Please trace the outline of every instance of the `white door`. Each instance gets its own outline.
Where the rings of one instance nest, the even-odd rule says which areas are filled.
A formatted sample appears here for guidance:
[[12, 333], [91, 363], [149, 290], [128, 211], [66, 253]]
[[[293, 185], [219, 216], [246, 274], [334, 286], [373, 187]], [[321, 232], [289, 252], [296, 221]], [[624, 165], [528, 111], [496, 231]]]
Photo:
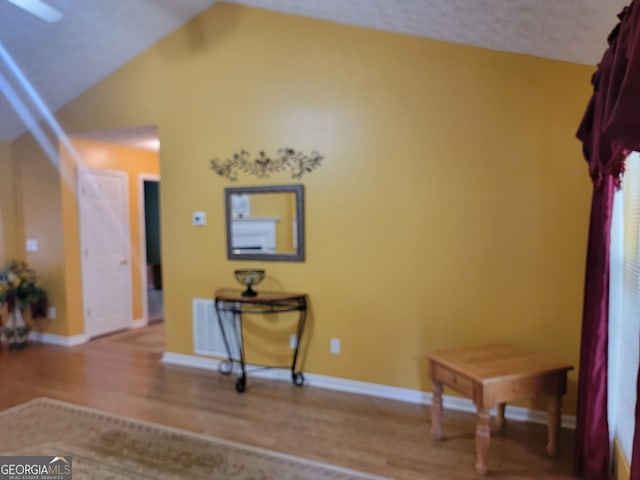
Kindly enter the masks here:
[[128, 180], [126, 172], [78, 169], [78, 194], [82, 266], [83, 292], [83, 309], [86, 335], [90, 338], [127, 328], [131, 323], [131, 281], [130, 238], [128, 204]]

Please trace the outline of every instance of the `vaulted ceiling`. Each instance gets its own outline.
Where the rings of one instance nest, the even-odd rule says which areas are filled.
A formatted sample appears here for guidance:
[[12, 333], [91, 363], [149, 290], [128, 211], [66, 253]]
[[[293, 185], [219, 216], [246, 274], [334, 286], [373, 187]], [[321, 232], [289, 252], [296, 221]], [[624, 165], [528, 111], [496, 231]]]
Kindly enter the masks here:
[[[0, 1], [0, 141], [11, 141], [27, 130], [27, 123], [42, 119], [41, 109], [33, 101], [33, 93], [40, 97], [48, 109], [54, 111], [64, 105], [159, 40], [214, 4], [216, 0], [43, 0], [62, 14], [60, 20], [52, 23], [44, 21], [7, 1]], [[503, 51], [513, 52], [590, 65], [595, 65], [606, 47], [606, 37], [617, 22], [616, 16], [630, 0], [310, 0], [229, 0], [233, 3], [342, 23], [448, 41]], [[24, 86], [27, 80], [33, 89], [31, 93]]]

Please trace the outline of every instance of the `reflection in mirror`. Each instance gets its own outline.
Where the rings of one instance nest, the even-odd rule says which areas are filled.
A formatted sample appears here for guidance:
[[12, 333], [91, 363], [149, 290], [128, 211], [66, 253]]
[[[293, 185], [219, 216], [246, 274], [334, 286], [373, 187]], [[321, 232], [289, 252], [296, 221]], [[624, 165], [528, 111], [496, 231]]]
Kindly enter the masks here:
[[230, 187], [225, 189], [226, 230], [227, 242], [227, 255], [229, 259], [245, 260], [292, 261], [304, 261], [305, 256], [304, 235], [304, 191], [302, 185], [282, 185], [280, 186], [248, 187]]

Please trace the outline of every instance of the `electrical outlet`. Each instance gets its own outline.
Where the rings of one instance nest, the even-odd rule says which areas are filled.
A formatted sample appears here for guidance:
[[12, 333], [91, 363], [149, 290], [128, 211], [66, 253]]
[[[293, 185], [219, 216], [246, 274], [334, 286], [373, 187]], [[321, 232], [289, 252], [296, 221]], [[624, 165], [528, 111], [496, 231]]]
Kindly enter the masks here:
[[55, 319], [56, 317], [56, 308], [53, 306], [49, 306], [48, 309], [47, 314], [47, 318], [50, 319]]
[[341, 343], [340, 339], [336, 338], [332, 338], [330, 341], [330, 352], [333, 354], [340, 354], [341, 348]]
[[296, 334], [291, 334], [290, 337], [289, 347], [291, 350], [295, 350], [297, 345], [298, 339], [298, 338]]

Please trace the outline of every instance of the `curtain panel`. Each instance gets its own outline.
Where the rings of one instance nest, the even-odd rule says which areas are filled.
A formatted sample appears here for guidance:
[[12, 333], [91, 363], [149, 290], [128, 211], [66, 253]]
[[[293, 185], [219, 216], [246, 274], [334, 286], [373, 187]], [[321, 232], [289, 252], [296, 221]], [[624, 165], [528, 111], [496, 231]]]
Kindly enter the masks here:
[[[613, 190], [620, 186], [620, 178], [624, 171], [624, 160], [631, 151], [640, 150], [640, 60], [640, 13], [635, 0], [618, 15], [620, 21], [608, 37], [608, 47], [592, 78], [593, 93], [577, 132], [594, 186], [592, 200], [586, 268], [576, 427], [575, 461], [577, 470], [587, 480], [608, 479], [610, 451], [607, 417], [607, 359], [609, 291], [609, 251]], [[632, 459], [632, 478], [640, 478], [640, 437], [636, 428]], [[640, 409], [636, 407], [636, 425], [640, 425]]]

